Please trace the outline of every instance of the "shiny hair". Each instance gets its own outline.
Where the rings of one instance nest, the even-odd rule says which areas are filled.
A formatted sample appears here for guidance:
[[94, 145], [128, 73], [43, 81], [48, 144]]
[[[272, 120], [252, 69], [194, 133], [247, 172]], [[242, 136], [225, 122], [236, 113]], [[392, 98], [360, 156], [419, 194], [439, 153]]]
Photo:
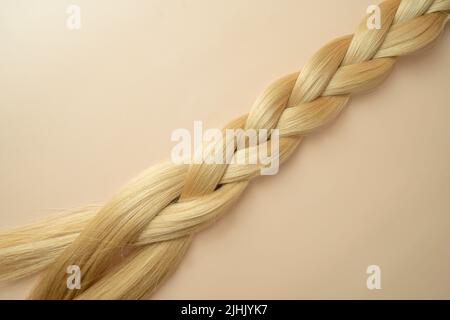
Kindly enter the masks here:
[[[15, 280], [43, 270], [42, 276], [30, 295], [31, 299], [139, 299], [151, 294], [166, 277], [174, 270], [188, 248], [194, 234], [215, 221], [240, 197], [252, 179], [257, 176], [263, 164], [201, 164], [182, 165], [167, 162], [152, 167], [127, 184], [103, 205], [89, 206], [48, 217], [37, 223], [0, 233], [0, 281]], [[291, 155], [305, 136], [323, 127], [335, 118], [349, 101], [350, 96], [373, 89], [387, 77], [399, 57], [410, 54], [426, 46], [437, 38], [449, 18], [450, 0], [386, 0], [379, 5], [381, 16], [380, 28], [368, 28], [366, 16], [354, 34], [342, 37], [328, 43], [309, 59], [301, 70], [283, 77], [271, 84], [258, 98], [249, 113], [229, 123], [225, 129], [279, 129], [279, 162], [283, 162]], [[72, 264], [81, 268], [82, 284], [80, 290], [69, 290], [66, 285], [66, 270]], [[249, 151], [241, 148], [236, 153]]]

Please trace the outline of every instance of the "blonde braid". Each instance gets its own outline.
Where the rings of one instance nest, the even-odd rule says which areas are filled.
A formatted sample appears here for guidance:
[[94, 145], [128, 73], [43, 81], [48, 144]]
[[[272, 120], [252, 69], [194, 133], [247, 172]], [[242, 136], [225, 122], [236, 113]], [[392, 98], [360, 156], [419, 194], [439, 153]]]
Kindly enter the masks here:
[[[34, 299], [139, 299], [152, 292], [168, 274], [172, 272], [188, 247], [193, 234], [216, 219], [237, 200], [252, 178], [256, 176], [263, 165], [215, 164], [196, 164], [188, 166], [166, 163], [151, 168], [121, 190], [105, 206], [91, 208], [52, 219], [57, 227], [43, 236], [32, 235], [34, 231], [43, 228], [42, 224], [28, 227], [24, 237], [20, 229], [0, 236], [5, 242], [0, 245], [0, 271], [7, 270], [3, 279], [13, 279], [49, 267], [30, 296]], [[280, 162], [285, 161], [299, 144], [303, 136], [319, 129], [334, 119], [347, 103], [351, 95], [372, 89], [382, 82], [392, 69], [398, 57], [417, 51], [436, 39], [449, 19], [450, 0], [387, 0], [380, 4], [382, 20], [381, 29], [369, 30], [365, 18], [355, 34], [337, 39], [324, 46], [310, 59], [299, 73], [294, 73], [277, 80], [262, 93], [248, 114], [230, 123], [224, 128], [263, 129], [280, 129]], [[83, 276], [82, 289], [69, 291], [66, 286], [66, 269], [68, 265], [79, 265]], [[131, 245], [138, 246], [137, 251], [130, 254], [117, 266], [109, 268], [113, 260], [122, 253], [124, 248]], [[25, 253], [39, 261], [35, 267], [20, 257], [17, 252]], [[32, 240], [37, 252], [32, 253], [28, 246]], [[235, 152], [234, 157], [250, 151], [243, 149]], [[51, 256], [45, 260], [38, 255]]]

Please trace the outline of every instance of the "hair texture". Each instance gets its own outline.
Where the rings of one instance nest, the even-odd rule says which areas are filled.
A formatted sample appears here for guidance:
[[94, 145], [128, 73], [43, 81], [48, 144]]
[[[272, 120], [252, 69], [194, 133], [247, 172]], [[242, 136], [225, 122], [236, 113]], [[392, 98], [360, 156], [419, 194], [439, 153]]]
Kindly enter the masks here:
[[[103, 205], [91, 206], [54, 215], [36, 223], [0, 234], [0, 281], [15, 280], [44, 270], [30, 297], [32, 299], [139, 299], [151, 294], [176, 267], [189, 246], [194, 234], [220, 217], [240, 196], [253, 178], [257, 176], [263, 164], [206, 164], [178, 165], [168, 162], [150, 168], [125, 186]], [[365, 17], [354, 35], [349, 35], [333, 40], [314, 54], [300, 71], [285, 76], [271, 84], [258, 98], [249, 113], [229, 123], [224, 129], [279, 129], [279, 159], [281, 163], [289, 157], [305, 136], [323, 127], [335, 118], [349, 101], [350, 96], [372, 89], [382, 82], [393, 68], [398, 57], [410, 54], [426, 46], [438, 37], [449, 18], [450, 0], [388, 0], [381, 3], [381, 29], [368, 29]], [[66, 286], [67, 275], [66, 270], [69, 265], [79, 265], [82, 276], [81, 290], [69, 290]], [[235, 151], [234, 156], [250, 151], [244, 148]], [[265, 141], [266, 147], [270, 147], [270, 141]]]

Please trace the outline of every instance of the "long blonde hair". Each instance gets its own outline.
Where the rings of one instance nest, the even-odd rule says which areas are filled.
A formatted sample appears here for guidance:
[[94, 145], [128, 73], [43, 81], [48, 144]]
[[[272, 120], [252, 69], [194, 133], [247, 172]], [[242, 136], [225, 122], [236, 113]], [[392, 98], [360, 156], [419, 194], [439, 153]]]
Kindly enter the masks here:
[[[240, 196], [253, 178], [257, 176], [263, 164], [206, 164], [179, 165], [167, 162], [152, 167], [127, 184], [103, 205], [89, 206], [48, 217], [36, 223], [0, 234], [0, 281], [15, 280], [37, 272], [45, 271], [29, 297], [35, 299], [139, 299], [151, 294], [166, 277], [174, 270], [188, 248], [193, 235], [219, 218]], [[339, 38], [322, 47], [305, 65], [301, 70], [283, 77], [271, 84], [258, 98], [249, 113], [229, 123], [225, 129], [279, 129], [280, 164], [291, 155], [304, 136], [321, 128], [334, 119], [349, 101], [350, 96], [372, 89], [382, 82], [393, 68], [398, 57], [410, 54], [424, 47], [436, 39], [449, 19], [450, 0], [386, 0], [379, 5], [381, 12], [381, 29], [368, 29], [366, 16], [354, 35]], [[66, 285], [66, 268], [71, 265], [80, 266], [83, 284], [79, 290], [69, 290]], [[236, 150], [235, 156], [247, 150]]]

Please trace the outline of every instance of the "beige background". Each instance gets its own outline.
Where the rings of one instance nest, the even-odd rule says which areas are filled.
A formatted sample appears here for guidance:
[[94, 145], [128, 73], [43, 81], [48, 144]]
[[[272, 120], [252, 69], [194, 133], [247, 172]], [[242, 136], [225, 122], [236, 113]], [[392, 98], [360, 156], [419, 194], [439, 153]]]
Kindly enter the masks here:
[[[332, 38], [353, 32], [371, 1], [361, 0], [246, 0], [60, 1], [1, 0], [0, 20], [0, 228], [24, 224], [57, 209], [104, 201], [121, 185], [145, 168], [169, 157], [172, 146], [169, 135], [176, 128], [192, 128], [194, 120], [203, 120], [208, 127], [219, 127], [235, 117], [247, 112], [260, 91], [275, 78], [298, 69], [315, 50]], [[436, 44], [411, 57], [401, 59], [391, 77], [375, 92], [355, 98], [339, 119], [326, 130], [308, 138], [277, 176], [257, 179], [232, 211], [212, 227], [198, 235], [180, 268], [154, 297], [162, 299], [185, 298], [288, 298], [450, 298], [450, 107], [450, 31], [448, 27]], [[78, 32], [66, 29], [66, 8], [71, 2], [81, 6], [83, 27]], [[29, 279], [0, 288], [0, 298], [23, 298], [34, 280]], [[366, 287], [366, 268], [373, 263], [382, 267], [382, 291], [369, 291]]]

